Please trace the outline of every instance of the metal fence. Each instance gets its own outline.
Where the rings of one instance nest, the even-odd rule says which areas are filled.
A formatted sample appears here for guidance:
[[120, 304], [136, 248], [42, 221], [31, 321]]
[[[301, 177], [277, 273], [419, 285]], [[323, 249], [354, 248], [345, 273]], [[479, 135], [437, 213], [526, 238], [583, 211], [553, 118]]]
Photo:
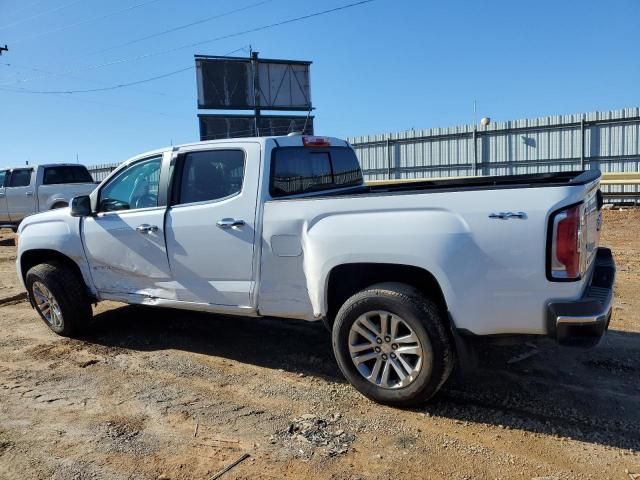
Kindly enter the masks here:
[[120, 164], [116, 163], [111, 163], [109, 164], [100, 164], [87, 167], [95, 181], [102, 181]]
[[[469, 125], [348, 138], [359, 158], [366, 180], [380, 180], [536, 173], [597, 168], [604, 172], [640, 172], [640, 108], [629, 108], [620, 110], [548, 117], [496, 123], [483, 127]], [[640, 196], [639, 183], [628, 182], [624, 184], [607, 184], [602, 187], [610, 201], [621, 202]], [[621, 197], [613, 196], [617, 191]]]
[[[486, 175], [502, 175], [590, 169], [596, 168], [605, 173], [640, 172], [640, 107], [619, 110], [547, 117], [495, 123], [482, 128], [471, 125], [400, 132], [348, 138], [358, 156], [366, 181], [372, 181]], [[635, 177], [622, 179], [606, 174], [602, 188], [608, 201], [616, 203], [637, 203], [640, 198], [640, 181]], [[96, 181], [104, 179], [118, 164], [105, 164], [88, 167]]]

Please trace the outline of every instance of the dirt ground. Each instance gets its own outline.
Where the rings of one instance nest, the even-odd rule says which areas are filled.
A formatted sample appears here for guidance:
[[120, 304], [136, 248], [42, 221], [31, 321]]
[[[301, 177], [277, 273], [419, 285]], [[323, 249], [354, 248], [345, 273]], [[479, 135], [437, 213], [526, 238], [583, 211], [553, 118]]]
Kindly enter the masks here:
[[278, 320], [255, 320], [107, 304], [97, 306], [97, 326], [82, 340], [63, 339], [49, 331], [19, 294], [14, 266], [15, 247], [9, 230], [0, 237], [0, 296], [14, 299], [0, 306], [0, 479], [207, 479], [246, 453], [251, 456], [223, 475], [223, 479], [273, 479], [292, 478], [345, 479], [633, 479], [640, 474], [640, 411], [640, 214], [639, 210], [606, 211], [601, 244], [613, 247], [618, 266], [615, 311], [608, 336], [593, 350], [560, 349], [548, 341], [528, 345], [493, 347], [483, 352], [477, 372], [455, 376], [433, 402], [419, 409], [403, 410], [380, 406], [365, 399], [343, 380], [333, 358], [328, 335], [320, 324]]

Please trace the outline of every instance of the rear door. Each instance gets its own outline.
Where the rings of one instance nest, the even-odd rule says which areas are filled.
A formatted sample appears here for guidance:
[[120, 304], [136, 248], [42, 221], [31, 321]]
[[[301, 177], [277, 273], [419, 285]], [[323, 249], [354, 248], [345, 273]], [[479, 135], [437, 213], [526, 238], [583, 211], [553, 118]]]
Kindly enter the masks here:
[[167, 213], [166, 226], [167, 251], [176, 287], [177, 300], [227, 306], [250, 307], [254, 282], [254, 256], [256, 213], [260, 167], [260, 146], [256, 143], [246, 143], [239, 147], [220, 146], [181, 154], [177, 157], [172, 203]]
[[6, 189], [6, 199], [8, 207], [9, 218], [11, 222], [18, 222], [27, 216], [36, 212], [35, 185], [35, 174], [32, 168], [11, 169]]
[[8, 171], [2, 170], [0, 173], [0, 223], [4, 223], [9, 221], [8, 209], [7, 205], [6, 194], [5, 182], [7, 178]]

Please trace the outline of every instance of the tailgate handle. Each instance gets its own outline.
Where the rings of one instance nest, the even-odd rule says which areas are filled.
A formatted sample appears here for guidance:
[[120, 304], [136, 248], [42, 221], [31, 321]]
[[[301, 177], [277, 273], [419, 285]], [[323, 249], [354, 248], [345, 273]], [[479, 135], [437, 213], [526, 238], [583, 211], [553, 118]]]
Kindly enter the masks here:
[[527, 218], [527, 214], [524, 212], [502, 212], [498, 213], [491, 213], [488, 218], [495, 219], [507, 220], [512, 218], [525, 219]]

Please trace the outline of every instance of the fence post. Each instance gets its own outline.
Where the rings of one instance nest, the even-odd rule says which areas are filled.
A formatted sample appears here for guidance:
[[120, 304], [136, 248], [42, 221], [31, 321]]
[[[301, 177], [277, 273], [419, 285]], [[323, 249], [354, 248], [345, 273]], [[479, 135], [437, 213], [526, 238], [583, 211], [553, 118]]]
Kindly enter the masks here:
[[472, 135], [473, 141], [473, 176], [477, 176], [478, 165], [477, 160], [477, 127], [478, 126], [474, 125], [473, 130], [473, 137]]
[[387, 168], [387, 176], [390, 181], [392, 178], [392, 160], [391, 143], [389, 138], [387, 138], [386, 141], [386, 146]]
[[583, 170], [585, 169], [585, 155], [584, 157], [585, 149], [585, 120], [584, 115], [581, 116], [580, 129], [581, 133], [580, 138], [580, 169]]

